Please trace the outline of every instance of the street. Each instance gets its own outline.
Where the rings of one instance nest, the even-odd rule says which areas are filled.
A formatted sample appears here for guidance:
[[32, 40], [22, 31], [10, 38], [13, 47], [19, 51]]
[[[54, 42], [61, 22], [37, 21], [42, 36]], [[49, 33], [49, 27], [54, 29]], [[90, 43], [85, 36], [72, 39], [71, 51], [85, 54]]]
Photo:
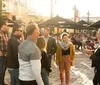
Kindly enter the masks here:
[[[92, 85], [92, 81], [94, 72], [93, 73], [93, 68], [91, 68], [91, 61], [87, 55], [81, 52], [76, 52], [75, 64], [71, 69], [71, 85]], [[52, 65], [53, 70], [49, 77], [50, 85], [60, 85], [59, 71], [57, 67], [54, 65]], [[7, 71], [5, 79], [7, 84], [9, 84], [10, 80], [9, 79], [9, 75]]]

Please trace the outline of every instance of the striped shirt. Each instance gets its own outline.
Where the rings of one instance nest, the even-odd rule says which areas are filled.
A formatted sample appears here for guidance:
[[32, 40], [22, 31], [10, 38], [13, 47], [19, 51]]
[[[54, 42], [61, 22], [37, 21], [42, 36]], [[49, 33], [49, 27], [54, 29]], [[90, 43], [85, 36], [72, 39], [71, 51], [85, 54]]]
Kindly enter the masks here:
[[3, 53], [7, 52], [8, 46], [8, 37], [6, 33], [4, 33], [1, 29], [0, 31], [0, 51], [4, 52]]

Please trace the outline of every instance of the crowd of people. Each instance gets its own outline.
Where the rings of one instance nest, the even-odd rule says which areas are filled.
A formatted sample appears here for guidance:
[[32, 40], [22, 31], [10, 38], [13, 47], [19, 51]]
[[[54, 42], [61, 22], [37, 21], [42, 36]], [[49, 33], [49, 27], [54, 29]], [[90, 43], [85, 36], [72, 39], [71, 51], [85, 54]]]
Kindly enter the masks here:
[[[100, 30], [97, 34], [97, 38], [96, 35], [92, 36], [89, 34], [72, 34], [70, 35], [64, 31], [60, 37], [58, 36], [55, 38], [50, 35], [50, 29], [49, 27], [45, 27], [43, 30], [43, 34], [41, 36], [40, 34], [40, 30], [37, 24], [33, 23], [29, 23], [29, 24], [26, 28], [26, 32], [27, 36], [25, 40], [24, 36], [24, 32], [23, 34], [24, 29], [22, 25], [18, 23], [16, 24], [14, 24], [12, 33], [10, 37], [9, 38], [7, 30], [8, 32], [7, 22], [4, 20], [3, 20], [0, 29], [1, 27], [0, 34], [0, 85], [6, 85], [4, 81], [5, 73], [6, 69], [7, 69], [10, 75], [10, 85], [50, 85], [49, 82], [49, 75], [51, 71], [52, 73], [51, 63], [52, 57], [55, 56], [56, 56], [56, 64], [58, 65], [60, 74], [61, 85], [65, 85], [63, 84], [66, 83], [66, 85], [70, 85], [70, 69], [74, 64], [75, 55], [75, 51], [74, 44], [77, 50], [78, 49], [83, 49], [87, 48], [93, 50], [97, 49], [97, 51], [93, 51], [96, 56], [100, 56], [100, 49], [98, 52], [99, 46], [100, 48]], [[100, 67], [99, 63], [100, 61], [98, 57], [98, 62], [93, 60], [94, 58], [93, 54], [91, 57], [92, 61], [92, 67], [95, 67], [96, 71], [95, 72], [95, 76], [93, 81], [94, 83], [94, 85], [100, 85], [100, 76], [99, 71], [100, 73]], [[64, 79], [64, 73], [66, 78], [67, 79]], [[92, 45], [90, 44], [93, 43]]]
[[95, 49], [94, 45], [99, 41], [97, 41], [96, 32], [92, 33], [94, 34], [90, 33], [81, 33], [73, 34], [71, 35], [71, 39], [74, 45], [76, 45], [76, 49], [79, 50], [85, 49], [90, 50], [94, 50]]

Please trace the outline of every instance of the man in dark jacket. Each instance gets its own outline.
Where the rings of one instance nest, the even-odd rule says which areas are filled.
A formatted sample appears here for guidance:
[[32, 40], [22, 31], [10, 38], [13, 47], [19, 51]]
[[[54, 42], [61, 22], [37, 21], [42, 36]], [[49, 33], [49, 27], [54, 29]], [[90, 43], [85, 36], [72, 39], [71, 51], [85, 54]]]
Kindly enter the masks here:
[[8, 72], [9, 70], [11, 80], [10, 85], [19, 85], [18, 76], [19, 72], [19, 68], [18, 57], [18, 47], [21, 42], [21, 40], [20, 39], [23, 34], [23, 29], [21, 25], [18, 25], [14, 26], [12, 35], [8, 42], [8, 53], [7, 62]]
[[95, 75], [93, 79], [93, 85], [100, 85], [100, 30], [98, 30], [97, 36], [98, 40], [98, 44], [96, 46], [97, 49], [96, 50], [92, 56], [91, 55], [92, 63], [92, 67], [95, 67]]
[[56, 44], [56, 40], [48, 34], [50, 34], [50, 30], [47, 26], [45, 29], [44, 27], [44, 36], [46, 43], [46, 49], [48, 57], [49, 65], [51, 68], [51, 63], [52, 55], [54, 55], [56, 51], [57, 47]]

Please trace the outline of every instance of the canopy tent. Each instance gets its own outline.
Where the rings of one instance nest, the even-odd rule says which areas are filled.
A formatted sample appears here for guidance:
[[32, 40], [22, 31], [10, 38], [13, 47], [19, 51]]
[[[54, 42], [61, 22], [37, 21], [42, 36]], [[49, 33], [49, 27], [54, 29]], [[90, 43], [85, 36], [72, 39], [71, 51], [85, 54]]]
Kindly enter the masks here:
[[89, 26], [91, 28], [100, 28], [100, 20], [96, 22]]
[[83, 20], [80, 21], [75, 24], [77, 24], [77, 28], [80, 29], [87, 29], [87, 27], [88, 27], [90, 23], [87, 22]]
[[50, 19], [39, 24], [40, 27], [51, 26], [56, 27], [54, 26], [59, 27], [69, 27], [70, 25], [74, 25], [76, 24], [72, 21], [68, 19], [63, 18], [58, 16], [57, 16], [55, 17], [54, 17]]
[[7, 19], [7, 25], [13, 27], [13, 26], [18, 24], [24, 26], [25, 28], [25, 23], [23, 21], [19, 20], [14, 21], [10, 19]]

